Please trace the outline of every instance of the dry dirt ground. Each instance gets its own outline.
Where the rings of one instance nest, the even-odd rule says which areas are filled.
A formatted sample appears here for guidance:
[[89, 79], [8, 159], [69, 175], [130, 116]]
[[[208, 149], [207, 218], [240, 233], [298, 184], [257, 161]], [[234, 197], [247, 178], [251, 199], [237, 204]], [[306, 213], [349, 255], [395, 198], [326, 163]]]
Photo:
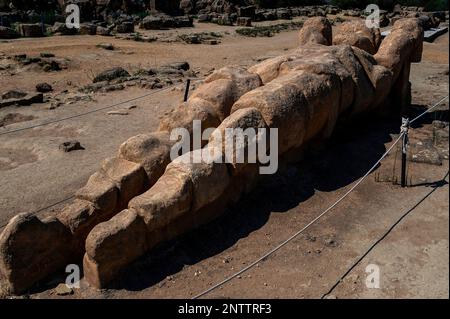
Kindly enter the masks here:
[[[207, 296], [213, 298], [432, 298], [449, 298], [449, 278], [448, 159], [439, 165], [410, 163], [414, 185], [405, 189], [391, 183], [379, 182], [376, 177], [377, 171], [392, 171], [395, 163], [392, 155], [342, 203], [307, 231], [264, 262]], [[100, 291], [87, 287], [85, 283], [70, 296], [62, 297], [55, 295], [53, 288], [65, 279], [61, 276], [55, 276], [39, 284], [29, 295], [33, 298], [187, 298], [198, 294], [256, 259], [304, 226], [346, 192], [370, 167], [391, 143], [400, 126], [399, 119], [373, 119], [365, 124], [342, 128], [327, 144], [309, 151], [301, 163], [285, 167], [276, 175], [265, 181], [250, 195], [217, 221], [165, 245], [134, 263], [108, 289]], [[132, 87], [124, 91], [94, 94], [94, 101], [68, 104], [49, 111], [47, 103], [23, 107], [8, 107], [0, 109], [0, 118], [10, 113], [19, 113], [25, 121], [0, 127], [0, 226], [19, 212], [38, 210], [71, 196], [99, 166], [101, 159], [113, 156], [122, 142], [136, 134], [156, 130], [160, 116], [182, 101], [183, 89], [183, 85], [110, 109], [50, 125], [5, 135], [1, 133], [81, 113], [137, 97], [153, 91]], [[235, 35], [232, 27], [203, 25], [194, 30], [229, 31], [218, 45], [191, 45], [179, 43], [144, 43], [97, 36], [61, 36], [42, 39], [25, 39], [0, 43], [0, 53], [37, 55], [41, 52], [48, 52], [70, 60], [67, 70], [49, 73], [33, 70], [19, 72], [12, 76], [1, 74], [0, 90], [18, 89], [32, 91], [38, 82], [49, 82], [57, 93], [63, 90], [75, 91], [76, 87], [90, 83], [94, 73], [115, 66], [122, 66], [131, 70], [177, 61], [188, 61], [199, 76], [226, 65], [251, 65], [263, 57], [281, 54], [297, 45], [297, 31], [282, 32], [271, 38], [247, 38]], [[431, 43], [425, 43], [423, 61], [412, 68], [413, 103], [418, 110], [448, 94], [448, 33]], [[368, 264], [376, 264], [380, 270], [380, 289], [368, 289], [365, 284]], [[433, 119], [448, 119], [448, 101], [442, 111], [431, 114], [413, 130], [428, 132]], [[86, 150], [64, 153], [58, 149], [58, 144], [71, 139], [79, 140]], [[126, 116], [106, 115], [108, 111], [132, 105], [137, 105]], [[117, 50], [108, 51], [95, 47], [99, 42], [112, 42]], [[55, 213], [61, 205], [39, 212], [43, 215]]]

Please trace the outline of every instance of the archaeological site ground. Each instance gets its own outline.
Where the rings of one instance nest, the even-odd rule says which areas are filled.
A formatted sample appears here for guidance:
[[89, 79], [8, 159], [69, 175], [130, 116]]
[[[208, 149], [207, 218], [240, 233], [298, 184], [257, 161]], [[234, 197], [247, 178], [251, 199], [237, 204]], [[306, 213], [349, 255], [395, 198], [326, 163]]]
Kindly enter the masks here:
[[0, 299], [368, 299], [449, 299], [449, 68], [448, 1], [382, 1], [156, 0], [66, 0], [40, 1], [0, 0]]

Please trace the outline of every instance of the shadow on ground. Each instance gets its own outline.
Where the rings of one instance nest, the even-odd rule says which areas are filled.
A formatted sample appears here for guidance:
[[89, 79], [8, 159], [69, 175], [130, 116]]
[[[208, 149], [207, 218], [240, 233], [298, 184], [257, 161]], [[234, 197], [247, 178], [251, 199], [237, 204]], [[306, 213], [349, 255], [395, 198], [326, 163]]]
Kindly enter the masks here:
[[[161, 245], [126, 268], [108, 288], [139, 291], [157, 284], [169, 276], [179, 272], [186, 265], [192, 265], [218, 254], [231, 247], [239, 240], [265, 225], [272, 213], [284, 213], [296, 207], [302, 202], [313, 196], [316, 190], [323, 192], [331, 192], [353, 183], [364, 175], [385, 152], [385, 144], [391, 142], [399, 132], [401, 121], [399, 117], [379, 118], [369, 116], [366, 118], [339, 125], [332, 138], [325, 143], [311, 147], [305, 153], [302, 162], [287, 165], [279, 170], [277, 174], [265, 179], [249, 194], [240, 200], [238, 204], [228, 209], [220, 218], [181, 237]], [[414, 124], [414, 128], [439, 120], [449, 121], [448, 110], [429, 113]], [[48, 289], [63, 281], [67, 274], [59, 273], [46, 282], [35, 286], [34, 293], [45, 287]], [[425, 110], [426, 106], [414, 105], [409, 115], [411, 119]], [[432, 182], [429, 186], [435, 186]]]
[[331, 192], [354, 182], [365, 174], [385, 151], [385, 144], [392, 141], [392, 134], [398, 134], [401, 122], [399, 118], [371, 118], [370, 120], [358, 121], [354, 124], [344, 124], [338, 127], [333, 137], [324, 144], [312, 147], [306, 152], [302, 161], [298, 163], [284, 167], [275, 175], [261, 182], [258, 187], [218, 219], [176, 240], [166, 243], [155, 249], [122, 272], [118, 279], [111, 284], [110, 289], [124, 289], [134, 291], [142, 290], [158, 283], [167, 277], [180, 271], [186, 265], [193, 265], [202, 260], [218, 254], [232, 246], [240, 239], [246, 237], [254, 231], [262, 227], [268, 220], [271, 213], [284, 213], [297, 206], [302, 202], [313, 196], [316, 190], [323, 192]]

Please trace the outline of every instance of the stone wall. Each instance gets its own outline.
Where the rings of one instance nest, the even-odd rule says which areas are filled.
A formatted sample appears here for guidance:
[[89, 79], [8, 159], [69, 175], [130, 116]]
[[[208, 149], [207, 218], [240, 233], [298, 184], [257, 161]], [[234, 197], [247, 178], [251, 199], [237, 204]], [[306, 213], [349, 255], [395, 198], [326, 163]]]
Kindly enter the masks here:
[[[188, 101], [176, 108], [161, 121], [158, 131], [133, 137], [121, 145], [116, 156], [103, 162], [100, 168], [76, 194], [76, 199], [53, 218], [42, 220], [29, 214], [21, 214], [13, 218], [0, 235], [0, 273], [7, 280], [11, 293], [21, 293], [38, 281], [71, 263], [78, 263], [83, 255], [84, 276], [91, 285], [98, 288], [106, 287], [119, 271], [163, 241], [169, 240], [210, 221], [220, 215], [228, 204], [235, 203], [258, 183], [258, 165], [247, 163], [217, 163], [213, 158], [224, 154], [216, 151], [220, 144], [216, 132], [222, 132], [228, 128], [278, 128], [278, 150], [281, 161], [287, 155], [303, 148], [310, 142], [325, 139], [331, 135], [338, 120], [349, 119], [362, 113], [396, 111], [405, 105], [410, 93], [409, 77], [410, 63], [420, 61], [422, 51], [423, 31], [417, 19], [405, 19], [397, 21], [390, 35], [380, 44], [378, 38], [379, 30], [368, 30], [359, 25], [352, 27], [343, 27], [342, 32], [333, 36], [327, 20], [323, 18], [312, 18], [300, 32], [299, 41], [302, 45], [287, 54], [264, 61], [247, 69], [236, 67], [226, 67], [216, 71], [192, 94]], [[203, 129], [216, 128], [209, 140], [199, 147], [171, 161], [169, 155], [174, 142], [169, 139], [170, 130], [181, 127], [192, 131], [193, 120], [200, 121]], [[189, 159], [200, 154], [212, 154], [211, 160], [193, 164]], [[342, 37], [346, 31], [353, 37]], [[359, 30], [355, 39], [355, 28]]]

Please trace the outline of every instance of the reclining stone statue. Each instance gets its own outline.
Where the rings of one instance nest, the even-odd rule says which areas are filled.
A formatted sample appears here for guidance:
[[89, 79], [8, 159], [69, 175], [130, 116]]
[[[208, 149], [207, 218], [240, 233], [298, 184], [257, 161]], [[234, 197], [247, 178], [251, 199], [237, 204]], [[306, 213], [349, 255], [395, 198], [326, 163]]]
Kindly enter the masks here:
[[[88, 283], [97, 288], [105, 287], [122, 269], [162, 242], [176, 237], [212, 220], [222, 214], [227, 207], [249, 192], [258, 180], [258, 164], [213, 161], [191, 162], [190, 158], [209, 151], [222, 142], [218, 136], [228, 128], [277, 128], [280, 160], [313, 142], [325, 139], [331, 135], [338, 121], [352, 118], [364, 113], [398, 111], [408, 105], [410, 98], [409, 72], [411, 63], [420, 61], [422, 52], [423, 30], [417, 19], [403, 19], [396, 22], [390, 34], [381, 42], [378, 38], [379, 30], [370, 30], [361, 25], [343, 27], [340, 33], [332, 37], [331, 26], [325, 18], [313, 18], [304, 25], [300, 33], [300, 46], [287, 54], [266, 60], [247, 69], [239, 67], [226, 67], [212, 73], [186, 102], [177, 107], [161, 121], [158, 131], [134, 136], [121, 145], [116, 156], [103, 162], [100, 170], [91, 176], [84, 187], [77, 192], [75, 200], [52, 218], [41, 219], [27, 212], [13, 217], [0, 235], [0, 272], [12, 293], [21, 293], [49, 275], [83, 259], [84, 276]], [[194, 120], [199, 121], [204, 129], [215, 129], [209, 139], [191, 151], [171, 161], [170, 152], [176, 141], [170, 139], [171, 130], [182, 127], [192, 132]], [[213, 156], [224, 156], [219, 151]]]

